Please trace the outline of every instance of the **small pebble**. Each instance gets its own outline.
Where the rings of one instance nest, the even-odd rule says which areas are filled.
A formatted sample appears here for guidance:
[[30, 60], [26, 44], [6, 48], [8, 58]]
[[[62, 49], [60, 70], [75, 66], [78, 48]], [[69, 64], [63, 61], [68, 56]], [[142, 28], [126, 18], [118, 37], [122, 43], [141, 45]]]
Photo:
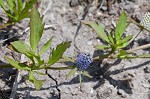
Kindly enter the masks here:
[[103, 15], [103, 13], [102, 13], [98, 11], [97, 10], [96, 17], [104, 16]]
[[88, 41], [87, 43], [88, 45], [92, 45], [92, 41]]
[[93, 14], [91, 13], [88, 14], [89, 17], [93, 17]]
[[148, 67], [144, 68], [145, 73], [150, 73], [150, 67], [146, 66]]
[[69, 3], [71, 7], [74, 7], [78, 5], [79, 4], [78, 0], [71, 0]]
[[93, 6], [89, 8], [88, 13], [92, 13], [98, 8], [95, 6]]
[[145, 88], [149, 88], [150, 86], [149, 84], [143, 84], [141, 85]]
[[101, 10], [102, 9], [104, 11], [108, 10], [107, 9], [107, 7], [106, 6], [102, 6]]
[[125, 92], [121, 89], [120, 88], [117, 92], [118, 95], [121, 95], [121, 97], [126, 98], [127, 96]]
[[97, 39], [97, 42], [100, 43], [100, 41], [101, 40]]
[[90, 93], [93, 94], [94, 92], [93, 88], [91, 88]]

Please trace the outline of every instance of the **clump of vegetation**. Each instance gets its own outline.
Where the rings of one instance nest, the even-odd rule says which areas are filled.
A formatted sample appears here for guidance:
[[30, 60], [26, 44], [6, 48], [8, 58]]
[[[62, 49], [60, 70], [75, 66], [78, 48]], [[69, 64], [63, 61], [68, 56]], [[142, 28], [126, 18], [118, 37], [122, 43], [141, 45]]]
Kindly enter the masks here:
[[30, 11], [31, 7], [32, 9], [33, 4], [34, 4], [38, 1], [36, 0], [26, 0], [23, 4], [22, 0], [9, 0], [3, 1], [5, 0], [0, 0], [0, 5], [4, 11], [8, 18], [8, 19], [7, 23], [3, 24], [0, 28], [1, 29], [2, 29], [8, 26], [13, 25], [21, 20], [25, 18], [29, 18], [31, 12]]

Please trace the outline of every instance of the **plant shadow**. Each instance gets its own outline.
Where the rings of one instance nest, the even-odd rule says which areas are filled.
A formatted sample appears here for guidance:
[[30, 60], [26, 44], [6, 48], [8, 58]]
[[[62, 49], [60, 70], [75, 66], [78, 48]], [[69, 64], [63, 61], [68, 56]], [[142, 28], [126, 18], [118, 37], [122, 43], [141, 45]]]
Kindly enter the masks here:
[[25, 94], [17, 93], [17, 97], [15, 98], [20, 99], [45, 99], [46, 98], [47, 99], [61, 99], [55, 94], [51, 94], [51, 96], [49, 97], [44, 96], [46, 97], [44, 98], [40, 97], [41, 96], [34, 96], [30, 95], [30, 92], [28, 92]]
[[[150, 42], [150, 37], [146, 37], [145, 39], [138, 39], [137, 42], [139, 45], [140, 46], [147, 44], [149, 44]], [[150, 48], [147, 48], [142, 50], [147, 51], [149, 51], [150, 54]], [[150, 36], [150, 35], [149, 34], [149, 36]]]
[[11, 25], [9, 26], [7, 26], [7, 27], [0, 30], [0, 39], [3, 46], [8, 45], [6, 44], [11, 44], [9, 43], [17, 40], [19, 40], [20, 36], [21, 37], [19, 33], [18, 35], [18, 30], [12, 27], [14, 26]]
[[0, 90], [0, 99], [9, 99], [10, 93], [11, 95], [11, 90]]
[[[119, 70], [109, 71], [109, 68], [113, 67], [111, 66], [116, 66], [118, 64], [122, 61], [121, 59], [117, 59], [113, 64], [108, 64], [106, 63], [105, 65], [101, 66], [101, 60], [100, 62], [96, 62], [92, 63], [92, 68], [88, 68], [86, 71], [93, 77], [92, 79], [85, 76], [83, 76], [83, 83], [89, 82], [93, 81], [91, 82], [96, 82], [98, 83], [94, 86], [93, 87], [94, 91], [95, 90], [101, 86], [105, 83], [105, 80], [109, 81], [109, 83], [119, 90], [120, 89], [124, 90], [124, 92], [126, 92], [128, 94], [132, 94], [133, 92], [132, 93], [132, 88], [129, 84], [129, 79], [120, 80], [112, 78], [111, 75], [115, 75], [120, 73], [124, 71], [135, 69], [137, 69], [150, 63], [150, 61], [147, 61], [143, 63], [130, 67], [121, 69]], [[75, 77], [68, 82], [64, 82], [59, 84], [59, 86], [64, 85], [68, 85], [75, 84], [79, 83], [79, 77], [77, 76]]]
[[[0, 97], [3, 97], [1, 98], [0, 99], [10, 99], [8, 98], [11, 93], [11, 89], [15, 80], [16, 74], [16, 72], [17, 70], [10, 68], [1, 68], [0, 71], [0, 75], [1, 83], [4, 83], [0, 85], [2, 86], [0, 86], [1, 87], [0, 92], [0, 94], [1, 92]], [[5, 90], [5, 87], [9, 87], [9, 89]], [[0, 64], [4, 62], [0, 61]]]

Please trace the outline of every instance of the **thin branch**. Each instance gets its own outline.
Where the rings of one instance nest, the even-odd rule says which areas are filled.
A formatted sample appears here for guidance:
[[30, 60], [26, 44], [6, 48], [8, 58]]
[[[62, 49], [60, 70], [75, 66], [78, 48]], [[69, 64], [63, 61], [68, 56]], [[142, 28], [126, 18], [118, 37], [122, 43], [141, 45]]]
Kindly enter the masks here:
[[[102, 7], [104, 3], [104, 0], [102, 0], [100, 5], [98, 9], [100, 10]], [[97, 2], [98, 3], [98, 0], [96, 0], [96, 4]], [[97, 4], [97, 5], [98, 5], [98, 4]]]
[[6, 28], [6, 27], [14, 24], [16, 23], [8, 22], [6, 23], [4, 23], [4, 24], [0, 26], [0, 30]]
[[141, 32], [139, 32], [135, 35], [134, 36], [129, 42], [128, 44], [130, 44], [138, 35], [142, 32], [142, 28], [140, 31]]
[[75, 68], [75, 66], [71, 66], [63, 67], [54, 67], [46, 66], [42, 66], [44, 67], [40, 67], [40, 69], [45, 69], [58, 70], [62, 70], [71, 69]]
[[11, 92], [10, 99], [15, 99], [16, 97], [16, 92], [18, 87], [18, 83], [20, 80], [20, 73], [18, 69], [17, 71], [14, 83], [13, 84], [12, 91]]
[[49, 0], [48, 5], [42, 15], [45, 15], [51, 7], [52, 5], [52, 0]]
[[137, 23], [134, 19], [130, 18], [129, 17], [129, 21], [130, 21], [138, 26], [143, 29], [149, 32], [150, 34], [150, 30], [146, 28], [139, 23]]
[[22, 35], [31, 29], [28, 27], [20, 33], [18, 34]]
[[[17, 71], [14, 83], [12, 89], [11, 96], [10, 94], [10, 99], [15, 99], [16, 98], [16, 94], [18, 86], [18, 84], [21, 78], [20, 75], [20, 71], [18, 69]], [[21, 60], [20, 58], [21, 61], [19, 62], [24, 62], [25, 56], [24, 54], [21, 54]]]
[[150, 44], [146, 44], [141, 46], [131, 49], [125, 51], [129, 53], [137, 50], [139, 50], [149, 48], [150, 48]]
[[1, 63], [0, 64], [0, 68], [13, 68], [13, 66], [11, 64]]
[[[72, 69], [76, 66], [72, 66], [60, 67], [51, 67], [49, 66], [45, 67], [47, 66], [43, 66], [38, 69], [46, 69], [57, 70], [61, 70]], [[0, 64], [0, 68], [14, 68], [11, 64], [1, 63]]]

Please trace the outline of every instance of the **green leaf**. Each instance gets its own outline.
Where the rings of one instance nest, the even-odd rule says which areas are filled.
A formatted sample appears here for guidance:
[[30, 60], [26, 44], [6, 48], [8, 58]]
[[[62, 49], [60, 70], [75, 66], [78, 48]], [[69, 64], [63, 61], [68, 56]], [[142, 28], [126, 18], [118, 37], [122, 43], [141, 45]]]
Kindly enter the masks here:
[[22, 41], [15, 41], [11, 43], [16, 50], [23, 54], [24, 54], [28, 51], [32, 51], [31, 50], [28, 44], [27, 44]]
[[18, 13], [20, 14], [21, 13], [23, 8], [23, 4], [21, 0], [17, 0], [18, 6]]
[[39, 55], [41, 55], [47, 51], [50, 47], [52, 42], [52, 38], [54, 37], [51, 37], [44, 46], [43, 46], [39, 52]]
[[30, 13], [29, 15], [29, 10], [32, 8], [33, 4], [34, 4], [38, 1], [36, 0], [31, 0], [28, 2], [24, 2], [26, 3], [24, 9], [23, 9], [21, 14], [20, 12], [19, 19], [20, 20], [22, 20], [24, 18], [29, 17]]
[[4, 10], [4, 11], [8, 10], [6, 8], [6, 4], [5, 6], [4, 0], [0, 0], [0, 5]]
[[130, 39], [132, 39], [133, 36], [130, 35], [124, 38], [124, 39], [119, 42], [120, 43], [116, 45], [118, 45], [117, 48], [122, 48], [126, 47], [129, 43]]
[[82, 74], [90, 78], [94, 78], [90, 75], [89, 74], [89, 73], [85, 71], [83, 71]]
[[111, 46], [99, 45], [95, 47], [97, 48], [96, 49], [102, 50], [111, 48]]
[[16, 19], [13, 15], [12, 16], [9, 10], [7, 10], [6, 13], [7, 16], [13, 19]]
[[110, 44], [113, 43], [111, 44], [115, 44], [115, 40], [113, 36], [114, 36], [112, 31], [108, 34], [108, 38], [110, 42]]
[[128, 59], [137, 58], [141, 58], [137, 56], [134, 56], [132, 55], [136, 53], [129, 53], [124, 50], [120, 50], [119, 54], [118, 54], [117, 58], [124, 59]]
[[129, 45], [129, 42], [124, 42], [126, 43], [120, 44], [121, 45], [117, 46], [117, 50], [118, 49], [124, 48]]
[[101, 24], [95, 23], [97, 22], [86, 21], [82, 21], [83, 24], [84, 22], [84, 24], [89, 26], [93, 28], [91, 29], [94, 29], [98, 36], [105, 41], [109, 43], [109, 40], [105, 32], [104, 33], [104, 29]]
[[15, 0], [7, 0], [8, 5], [9, 5], [8, 7], [11, 11], [14, 7]]
[[77, 70], [77, 68], [75, 68], [71, 70], [70, 71], [67, 75], [66, 78], [67, 78], [71, 77], [74, 73], [75, 75], [75, 73]]
[[23, 8], [23, 13], [25, 13], [29, 11], [29, 9], [31, 9], [33, 5], [34, 4], [38, 1], [36, 0], [29, 0], [28, 2], [24, 2], [26, 3], [24, 9]]
[[146, 54], [142, 55], [137, 56], [140, 58], [150, 58], [150, 54]]
[[127, 27], [127, 20], [126, 13], [123, 11], [116, 26], [115, 33], [115, 35], [116, 41], [120, 40], [123, 34]]
[[74, 63], [75, 61], [75, 59], [73, 59], [67, 56], [63, 55], [62, 56], [62, 57], [65, 61], [72, 62]]
[[40, 66], [44, 64], [44, 60], [41, 60], [40, 56], [36, 55], [34, 52], [30, 51], [27, 51], [29, 52], [25, 52], [27, 53], [31, 56], [33, 56], [38, 62], [39, 67]]
[[36, 73], [40, 75], [48, 75], [41, 72], [33, 71]]
[[24, 54], [34, 63], [34, 61], [33, 56], [27, 53], [27, 52], [31, 52], [31, 49], [28, 44], [27, 44], [22, 41], [15, 41], [11, 43], [13, 47], [14, 51]]
[[32, 69], [26, 65], [13, 60], [7, 57], [6, 56], [6, 60], [13, 66], [17, 69], [26, 70], [30, 71]]
[[40, 13], [38, 11], [34, 6], [32, 9], [30, 20], [30, 33], [31, 31], [30, 38], [30, 44], [33, 51], [36, 52], [36, 51], [38, 44], [39, 41], [42, 35], [42, 33], [44, 28], [44, 24], [42, 24], [42, 17], [40, 17]]
[[35, 78], [32, 71], [30, 71], [28, 79], [30, 80], [28, 81], [31, 81], [34, 85], [36, 89], [36, 90], [40, 90], [41, 89], [43, 84], [45, 81], [46, 80], [39, 80]]
[[122, 40], [120, 42], [118, 45], [122, 43], [128, 42], [130, 40], [132, 40], [130, 39], [134, 36], [130, 35], [126, 37]]
[[63, 54], [66, 50], [71, 44], [71, 42], [63, 42], [57, 46], [55, 50], [53, 48], [52, 53], [49, 58], [48, 65], [51, 65], [58, 61], [62, 56]]
[[128, 53], [126, 51], [122, 50], [120, 50], [119, 55], [116, 57], [121, 58], [125, 58], [126, 57]]
[[16, 3], [14, 3], [13, 11], [15, 18], [13, 21], [17, 22], [18, 20], [19, 15]]
[[19, 14], [18, 21], [19, 21], [25, 18], [30, 18], [31, 12], [27, 11], [29, 12], [23, 13], [23, 12]]

